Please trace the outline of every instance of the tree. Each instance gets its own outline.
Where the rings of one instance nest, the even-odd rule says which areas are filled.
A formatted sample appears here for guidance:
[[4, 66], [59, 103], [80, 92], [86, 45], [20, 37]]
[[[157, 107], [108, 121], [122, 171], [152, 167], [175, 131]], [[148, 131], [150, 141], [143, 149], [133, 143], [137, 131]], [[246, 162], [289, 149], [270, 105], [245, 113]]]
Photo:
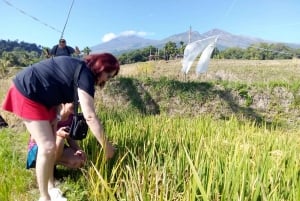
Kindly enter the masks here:
[[175, 42], [172, 42], [170, 41], [166, 43], [164, 47], [165, 51], [166, 56], [165, 54], [167, 60], [168, 60], [170, 56], [173, 57], [175, 57], [177, 55], [178, 51], [177, 47]]
[[244, 55], [244, 53], [243, 49], [239, 48], [235, 48], [237, 47], [233, 48], [229, 48], [219, 53], [221, 58], [226, 59], [242, 59]]
[[295, 58], [300, 58], [300, 49], [297, 49], [293, 51], [293, 54]]
[[183, 41], [181, 41], [179, 42], [180, 46], [180, 51], [179, 49], [180, 54], [184, 55], [182, 54], [184, 54], [184, 50], [186, 46]]
[[85, 47], [82, 52], [86, 55], [89, 55], [91, 51], [92, 50], [88, 47]]
[[15, 65], [17, 63], [17, 59], [15, 55], [14, 56], [13, 52], [7, 52], [5, 50], [2, 54], [2, 61], [3, 59], [7, 67], [9, 67]]
[[9, 66], [9, 61], [3, 60], [4, 59], [0, 59], [0, 72], [1, 76], [4, 76], [6, 71], [7, 71], [7, 67]]

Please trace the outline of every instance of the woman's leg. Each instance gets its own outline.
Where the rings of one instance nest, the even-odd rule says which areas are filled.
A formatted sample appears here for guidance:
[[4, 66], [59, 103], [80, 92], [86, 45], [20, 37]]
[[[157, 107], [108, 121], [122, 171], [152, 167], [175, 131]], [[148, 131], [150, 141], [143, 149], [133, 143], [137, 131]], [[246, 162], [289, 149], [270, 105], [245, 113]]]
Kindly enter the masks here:
[[49, 121], [40, 121], [24, 120], [25, 125], [27, 129], [35, 140], [38, 146], [38, 151], [36, 165], [36, 173], [39, 189], [41, 196], [41, 200], [51, 200], [48, 192], [48, 183], [49, 179], [53, 176], [53, 172], [55, 156], [55, 147], [56, 149], [55, 141], [55, 137], [53, 133], [53, 128]]
[[[57, 157], [57, 144], [56, 146], [55, 156], [54, 160], [53, 169], [50, 173], [48, 183], [48, 190], [50, 189], [55, 188], [55, 184], [54, 175], [55, 162]], [[51, 121], [51, 124], [53, 132], [54, 139], [56, 142], [56, 137], [57, 123], [57, 119], [53, 119], [55, 120]]]

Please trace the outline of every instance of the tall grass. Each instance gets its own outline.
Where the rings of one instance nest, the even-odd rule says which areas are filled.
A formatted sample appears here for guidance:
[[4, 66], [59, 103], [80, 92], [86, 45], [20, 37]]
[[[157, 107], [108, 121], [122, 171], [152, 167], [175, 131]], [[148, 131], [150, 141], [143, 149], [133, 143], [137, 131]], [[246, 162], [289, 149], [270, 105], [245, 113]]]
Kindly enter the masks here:
[[[201, 116], [192, 118], [184, 117], [171, 117], [162, 115], [148, 116], [126, 112], [106, 111], [102, 109], [101, 118], [110, 139], [114, 142], [117, 149], [116, 155], [112, 160], [104, 161], [102, 149], [91, 134], [81, 143], [89, 158], [88, 164], [81, 171], [70, 171], [58, 168], [64, 172], [62, 188], [69, 200], [89, 200], [93, 201], [104, 200], [124, 200], [155, 201], [174, 200], [178, 201], [211, 200], [287, 200], [295, 201], [299, 200], [300, 194], [300, 135], [299, 131], [283, 131], [276, 127], [258, 126], [252, 122], [235, 118], [224, 120], [215, 120], [208, 116]], [[26, 151], [13, 145], [18, 144], [25, 144], [27, 138], [26, 134], [15, 134], [9, 129], [5, 129], [1, 131], [0, 161], [1, 179], [0, 200], [30, 200], [38, 194], [29, 193], [32, 189], [36, 189], [34, 176], [31, 171], [25, 170]]]
[[101, 152], [91, 137], [83, 143], [86, 150], [91, 150], [91, 163], [83, 173], [87, 179], [87, 200], [217, 200], [297, 200], [300, 196], [300, 182], [299, 145], [300, 141], [299, 132], [291, 133], [284, 133], [277, 128], [257, 127], [252, 122], [241, 123], [236, 117], [226, 121], [216, 121], [208, 117], [189, 118], [158, 116], [138, 116], [122, 113], [116, 118], [107, 114], [102, 117], [111, 139], [117, 144], [118, 152], [113, 161], [107, 162], [103, 161]]
[[[26, 146], [24, 142], [26, 141], [26, 136], [24, 133], [20, 133], [16, 134], [9, 129], [0, 129], [0, 136], [1, 137], [0, 144], [0, 200], [6, 201], [19, 200], [31, 200], [35, 197], [33, 194], [36, 187], [35, 179], [32, 171], [27, 171], [25, 168], [26, 166], [24, 154], [24, 151], [26, 151]], [[21, 143], [25, 146], [20, 146]]]

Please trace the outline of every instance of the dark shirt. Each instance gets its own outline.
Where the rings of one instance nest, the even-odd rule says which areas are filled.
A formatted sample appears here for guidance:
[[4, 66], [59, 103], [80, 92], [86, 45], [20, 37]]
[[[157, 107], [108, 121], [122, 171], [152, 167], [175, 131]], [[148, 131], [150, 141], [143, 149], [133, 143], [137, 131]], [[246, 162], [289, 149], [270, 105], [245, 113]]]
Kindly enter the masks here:
[[70, 127], [72, 123], [73, 117], [75, 115], [72, 114], [70, 115], [69, 115], [67, 120], [63, 121], [59, 120], [61, 121], [58, 121], [57, 126], [57, 130], [62, 127], [68, 127], [69, 126]]
[[50, 52], [51, 55], [56, 56], [70, 56], [75, 52], [74, 48], [73, 48], [69, 46], [65, 46], [64, 48], [60, 47], [57, 45], [53, 46], [53, 47]]
[[66, 103], [73, 102], [74, 96], [74, 76], [75, 70], [81, 63], [83, 67], [80, 72], [78, 79], [78, 87], [86, 92], [94, 98], [95, 88], [94, 86], [95, 82], [95, 77], [90, 69], [86, 67], [85, 62], [79, 59], [66, 56], [61, 56], [59, 57], [53, 57], [42, 61], [26, 68], [19, 72], [13, 80], [16, 87], [24, 96], [32, 100], [40, 103], [44, 105], [49, 108], [58, 105], [62, 103]]

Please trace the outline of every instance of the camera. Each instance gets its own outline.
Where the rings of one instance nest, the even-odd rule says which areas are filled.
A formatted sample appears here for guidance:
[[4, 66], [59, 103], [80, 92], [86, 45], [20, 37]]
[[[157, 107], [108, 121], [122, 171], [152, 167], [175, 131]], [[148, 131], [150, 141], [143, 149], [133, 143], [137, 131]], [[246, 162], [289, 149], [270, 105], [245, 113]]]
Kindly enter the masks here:
[[66, 127], [65, 129], [64, 127], [64, 131], [69, 133], [70, 131], [70, 127]]

